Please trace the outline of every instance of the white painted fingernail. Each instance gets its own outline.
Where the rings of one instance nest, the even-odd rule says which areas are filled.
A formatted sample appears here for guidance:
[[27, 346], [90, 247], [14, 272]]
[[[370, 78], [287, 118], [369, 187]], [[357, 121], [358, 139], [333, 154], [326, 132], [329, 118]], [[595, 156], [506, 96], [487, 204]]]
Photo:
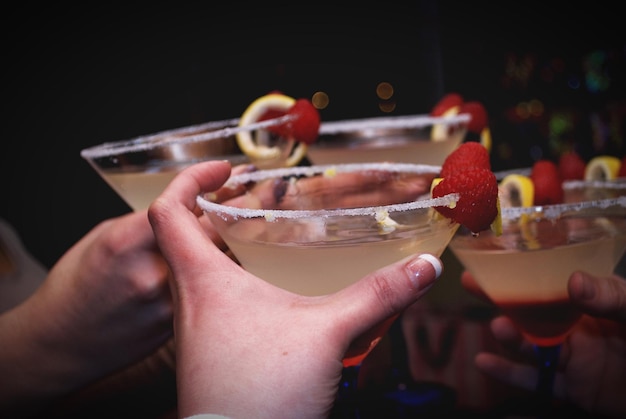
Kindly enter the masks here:
[[425, 260], [426, 260], [431, 263], [431, 264], [435, 270], [437, 279], [441, 274], [443, 269], [443, 268], [441, 260], [430, 254], [423, 254], [418, 257]]
[[443, 270], [443, 267], [439, 259], [429, 254], [422, 254], [412, 260], [407, 266], [410, 277], [417, 290], [423, 290], [430, 286], [441, 274]]

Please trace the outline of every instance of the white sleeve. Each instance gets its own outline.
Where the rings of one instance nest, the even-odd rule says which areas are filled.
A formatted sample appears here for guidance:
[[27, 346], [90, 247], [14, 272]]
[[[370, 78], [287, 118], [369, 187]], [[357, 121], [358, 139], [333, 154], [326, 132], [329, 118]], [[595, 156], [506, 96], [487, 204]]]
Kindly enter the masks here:
[[208, 414], [198, 414], [190, 416], [182, 419], [231, 419], [228, 417], [223, 415], [215, 414], [210, 414], [206, 413]]

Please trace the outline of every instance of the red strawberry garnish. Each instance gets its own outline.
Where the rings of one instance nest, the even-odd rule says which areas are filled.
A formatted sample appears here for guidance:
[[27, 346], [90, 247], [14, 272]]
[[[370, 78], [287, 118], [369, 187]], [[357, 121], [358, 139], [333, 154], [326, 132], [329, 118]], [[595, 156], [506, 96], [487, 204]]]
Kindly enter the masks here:
[[457, 171], [473, 167], [479, 167], [484, 169], [491, 170], [490, 159], [489, 153], [483, 145], [477, 142], [464, 142], [448, 156], [442, 165], [440, 176], [444, 178]]
[[[259, 119], [259, 121], [263, 121], [280, 117], [285, 115], [286, 113], [287, 112], [281, 110], [275, 109], [267, 109], [269, 110], [265, 111]], [[280, 133], [280, 127], [283, 127], [281, 126], [272, 126], [274, 127], [269, 127], [268, 130], [269, 130], [276, 133]]]
[[534, 185], [534, 205], [546, 205], [562, 203], [564, 198], [564, 193], [558, 167], [554, 162], [546, 159], [542, 159], [535, 162], [532, 167], [530, 177]]
[[463, 100], [462, 96], [456, 93], [450, 93], [443, 96], [440, 100], [432, 109], [430, 115], [433, 116], [441, 116], [447, 111], [455, 107], [463, 105]]
[[438, 197], [457, 192], [460, 196], [454, 208], [446, 206], [435, 207], [439, 213], [466, 227], [475, 233], [489, 229], [498, 214], [498, 185], [495, 175], [491, 170], [481, 167], [468, 167], [462, 170], [458, 170], [443, 178], [432, 190], [432, 197]]
[[622, 156], [621, 164], [618, 173], [618, 177], [626, 177], [626, 156], [624, 156], [623, 158]]
[[291, 130], [293, 137], [298, 141], [307, 144], [313, 143], [318, 137], [320, 125], [320, 116], [318, 111], [309, 100], [303, 99], [297, 99], [293, 107], [287, 113], [298, 117], [286, 124]]
[[471, 114], [471, 119], [468, 125], [468, 131], [476, 134], [480, 135], [484, 129], [488, 126], [488, 118], [486, 110], [482, 104], [482, 103], [475, 101], [466, 102], [461, 105], [459, 110], [459, 114]]
[[562, 154], [559, 159], [558, 168], [560, 177], [562, 181], [569, 180], [581, 180], [584, 178], [586, 163], [580, 156], [577, 152], [573, 151], [569, 151]]
[[265, 111], [259, 121], [280, 117], [286, 114], [296, 115], [296, 118], [284, 124], [271, 127], [267, 130], [284, 137], [293, 137], [296, 141], [308, 144], [312, 143], [318, 138], [320, 123], [320, 116], [318, 111], [308, 99], [297, 99], [292, 107], [286, 112], [275, 109], [269, 109]]

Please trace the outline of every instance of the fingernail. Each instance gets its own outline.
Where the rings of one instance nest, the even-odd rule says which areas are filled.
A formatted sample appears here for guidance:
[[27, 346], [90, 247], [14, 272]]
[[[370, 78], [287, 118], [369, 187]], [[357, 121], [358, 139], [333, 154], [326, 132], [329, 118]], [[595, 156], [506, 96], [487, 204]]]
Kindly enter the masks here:
[[443, 270], [443, 266], [440, 260], [435, 256], [428, 254], [421, 254], [407, 265], [407, 268], [409, 272], [409, 276], [417, 289], [420, 290], [432, 285], [436, 279], [440, 276]]

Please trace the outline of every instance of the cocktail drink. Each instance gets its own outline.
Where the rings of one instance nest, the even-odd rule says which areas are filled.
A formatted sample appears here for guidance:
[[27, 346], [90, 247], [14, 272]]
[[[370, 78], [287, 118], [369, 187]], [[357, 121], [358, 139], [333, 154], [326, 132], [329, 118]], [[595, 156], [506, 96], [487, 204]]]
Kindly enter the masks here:
[[609, 180], [568, 180], [563, 182], [564, 198], [565, 202], [576, 202], [582, 200], [594, 200], [619, 197], [626, 194], [626, 178], [617, 178]]
[[[223, 120], [170, 130], [122, 141], [105, 143], [81, 150], [81, 155], [96, 171], [127, 203], [134, 210], [144, 210], [160, 194], [175, 175], [183, 169], [195, 163], [206, 160], [229, 160], [233, 166], [249, 162], [249, 158], [237, 147], [236, 134], [243, 131], [252, 131], [277, 124], [291, 117], [283, 117], [239, 127], [237, 119]], [[284, 156], [282, 160], [277, 158], [272, 161], [275, 165], [280, 166], [288, 156]]]
[[313, 164], [329, 164], [375, 162], [383, 161], [437, 165], [441, 165], [444, 160], [465, 138], [467, 131], [467, 125], [471, 117], [468, 113], [449, 116], [411, 115], [407, 116], [392, 116], [323, 122], [320, 127], [320, 136], [307, 150], [307, 157]]
[[[257, 171], [233, 176], [220, 191], [198, 198], [198, 203], [243, 267], [265, 280], [287, 290], [304, 295], [324, 295], [340, 290], [371, 272], [412, 254], [426, 252], [439, 256], [444, 251], [459, 225], [439, 215], [432, 208], [436, 205], [450, 205], [458, 198], [454, 193], [435, 199], [430, 199], [430, 184], [439, 172], [440, 166], [381, 163], [365, 164], [322, 165]], [[344, 359], [345, 366], [358, 364], [368, 353], [360, 353]]]
[[626, 250], [626, 197], [622, 196], [589, 201], [585, 194], [578, 194], [579, 201], [543, 206], [502, 208], [503, 233], [498, 237], [488, 230], [475, 235], [460, 228], [450, 244], [451, 250], [468, 271], [472, 274], [481, 288], [502, 313], [510, 317], [527, 339], [536, 345], [541, 363], [538, 390], [550, 398], [558, 348], [582, 314], [569, 303], [567, 284], [570, 275], [579, 269], [598, 276], [608, 276], [612, 273]]

